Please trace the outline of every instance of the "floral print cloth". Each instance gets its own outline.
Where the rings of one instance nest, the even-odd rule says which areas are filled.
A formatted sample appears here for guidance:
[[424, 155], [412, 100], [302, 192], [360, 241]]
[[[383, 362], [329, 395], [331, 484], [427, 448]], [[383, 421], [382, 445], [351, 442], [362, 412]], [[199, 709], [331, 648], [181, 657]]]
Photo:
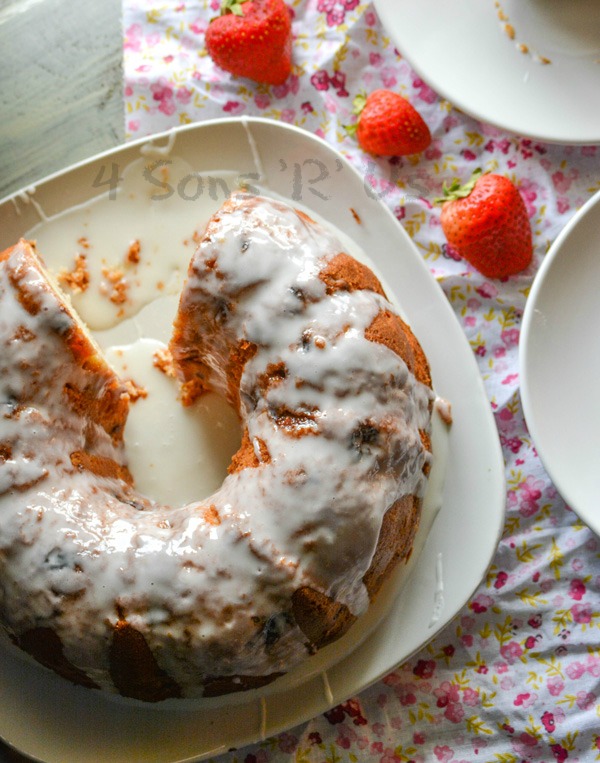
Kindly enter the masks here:
[[[256, 115], [292, 123], [323, 137], [353, 162], [407, 230], [452, 305], [475, 354], [495, 416], [505, 460], [507, 488], [505, 530], [490, 568], [473, 597], [436, 639], [377, 684], [312, 721], [276, 737], [218, 758], [219, 763], [272, 763], [292, 760], [318, 763], [373, 762], [507, 763], [600, 760], [600, 541], [566, 505], [543, 469], [527, 430], [520, 402], [518, 350], [521, 318], [533, 277], [553, 240], [575, 212], [600, 186], [600, 148], [550, 145], [506, 133], [460, 113], [422, 81], [395, 48], [371, 4], [357, 0], [287, 0], [293, 14], [294, 70], [283, 86], [269, 87], [234, 78], [215, 67], [203, 48], [203, 36], [210, 19], [218, 13], [218, 0], [124, 0], [125, 119], [128, 137], [137, 138], [193, 121], [233, 115]], [[468, 179], [476, 166], [506, 175], [517, 184], [525, 201], [534, 235], [535, 260], [526, 272], [503, 281], [486, 280], [448, 249], [440, 225], [440, 209], [432, 201], [453, 178]], [[406, 158], [376, 159], [366, 156], [342, 127], [352, 122], [353, 95], [380, 87], [392, 88], [409, 98], [430, 126], [433, 142], [423, 154]]]

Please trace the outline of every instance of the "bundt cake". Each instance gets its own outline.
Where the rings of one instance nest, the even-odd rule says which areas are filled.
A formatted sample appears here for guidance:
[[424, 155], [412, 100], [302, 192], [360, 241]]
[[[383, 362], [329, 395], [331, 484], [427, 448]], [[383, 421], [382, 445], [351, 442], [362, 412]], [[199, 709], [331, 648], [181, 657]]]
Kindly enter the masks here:
[[24, 240], [0, 255], [0, 621], [15, 645], [72, 682], [151, 702], [174, 697], [214, 696], [263, 686], [302, 662], [320, 648], [339, 638], [366, 609], [393, 567], [411, 553], [431, 457], [429, 432], [433, 397], [427, 360], [416, 339], [388, 302], [375, 275], [345, 252], [333, 233], [282, 202], [242, 193], [233, 195], [212, 218], [191, 261], [169, 345], [185, 405], [209, 390], [221, 391], [238, 411], [244, 436], [221, 488], [208, 498], [183, 506], [164, 506], [136, 492], [124, 455], [123, 439], [129, 402], [127, 387], [119, 380], [44, 266], [33, 245]]

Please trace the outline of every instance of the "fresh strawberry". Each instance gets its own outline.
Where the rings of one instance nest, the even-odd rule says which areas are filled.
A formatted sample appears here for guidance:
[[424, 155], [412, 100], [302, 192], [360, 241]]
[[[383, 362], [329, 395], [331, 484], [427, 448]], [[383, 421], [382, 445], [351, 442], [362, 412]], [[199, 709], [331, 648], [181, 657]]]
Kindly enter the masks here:
[[358, 115], [357, 124], [346, 127], [348, 133], [356, 136], [360, 145], [366, 152], [381, 156], [404, 155], [419, 153], [429, 146], [431, 139], [429, 128], [415, 108], [405, 98], [394, 92], [380, 88], [367, 96], [360, 94], [353, 101], [354, 113]]
[[235, 75], [248, 78], [257, 82], [275, 85], [282, 84], [291, 73], [291, 46], [292, 42], [290, 10], [282, 0], [224, 0], [221, 15], [212, 20], [208, 27], [205, 38], [207, 50], [213, 61], [221, 68]]
[[456, 180], [448, 187], [444, 186], [444, 196], [436, 201], [443, 202], [441, 225], [448, 242], [457, 253], [488, 278], [502, 278], [520, 272], [530, 264], [533, 253], [531, 228], [524, 202], [517, 188], [508, 178], [495, 174], [481, 174], [481, 170], [477, 170], [470, 181], [462, 187]]

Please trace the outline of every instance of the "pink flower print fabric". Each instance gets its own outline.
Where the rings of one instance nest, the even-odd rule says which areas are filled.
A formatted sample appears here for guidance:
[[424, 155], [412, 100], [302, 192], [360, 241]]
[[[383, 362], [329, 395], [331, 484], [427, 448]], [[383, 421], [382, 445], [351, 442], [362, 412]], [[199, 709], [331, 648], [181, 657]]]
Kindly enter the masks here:
[[[518, 763], [591, 762], [600, 758], [600, 541], [566, 506], [542, 466], [524, 420], [519, 396], [520, 376], [518, 352], [523, 311], [531, 282], [551, 243], [576, 210], [600, 187], [600, 152], [597, 147], [549, 145], [504, 132], [460, 113], [422, 81], [398, 52], [370, 3], [357, 0], [288, 0], [293, 15], [294, 65], [292, 76], [281, 86], [269, 87], [234, 78], [215, 67], [203, 48], [203, 35], [219, 4], [208, 0], [123, 0], [125, 121], [128, 137], [137, 138], [190, 122], [231, 115], [257, 115], [294, 124], [325, 139], [352, 161], [372, 190], [404, 226], [449, 300], [473, 349], [495, 417], [505, 461], [507, 511], [504, 532], [487, 575], [461, 612], [430, 644], [374, 686], [307, 723], [280, 736], [218, 758], [219, 763], [338, 763], [357, 760], [372, 763]], [[526, 272], [502, 281], [487, 280], [450, 250], [440, 228], [440, 209], [433, 201], [452, 178], [467, 180], [476, 167], [506, 175], [516, 183], [525, 201], [534, 236], [534, 262]], [[380, 87], [392, 88], [412, 101], [430, 127], [433, 143], [420, 156], [380, 159], [364, 155], [342, 126], [352, 123], [352, 97]]]

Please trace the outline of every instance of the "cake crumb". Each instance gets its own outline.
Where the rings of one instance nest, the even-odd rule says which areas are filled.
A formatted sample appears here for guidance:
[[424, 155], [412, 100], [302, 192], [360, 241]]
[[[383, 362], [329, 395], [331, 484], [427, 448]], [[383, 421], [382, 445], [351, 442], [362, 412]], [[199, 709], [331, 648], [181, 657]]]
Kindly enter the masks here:
[[153, 365], [160, 371], [169, 377], [174, 378], [175, 374], [172, 355], [168, 348], [166, 346], [165, 348], [161, 348], [155, 351], [153, 355]]
[[252, 441], [253, 448], [254, 454], [259, 464], [261, 463], [266, 464], [271, 463], [271, 456], [267, 445], [262, 438], [254, 437]]
[[86, 255], [82, 253], [78, 253], [75, 258], [75, 263], [74, 268], [70, 271], [63, 269], [58, 273], [58, 280], [60, 284], [65, 286], [75, 293], [82, 293], [86, 291], [89, 286], [90, 280], [90, 276], [87, 267], [87, 259]]
[[500, 1], [495, 0], [494, 4], [500, 24], [501, 28], [510, 40], [514, 41], [516, 49], [522, 54], [528, 56], [537, 63], [545, 65], [552, 63], [550, 59], [540, 54], [531, 48], [531, 46], [521, 41], [514, 26], [510, 21], [509, 17], [504, 10]]
[[13, 335], [12, 340], [15, 341], [21, 341], [27, 343], [33, 341], [37, 338], [35, 333], [23, 326], [19, 326]]
[[113, 304], [120, 305], [127, 301], [127, 293], [129, 286], [122, 271], [118, 269], [103, 268], [102, 273], [112, 286], [112, 290], [109, 294], [107, 289], [103, 289], [104, 293], [108, 293], [108, 297]]
[[217, 509], [214, 505], [210, 505], [203, 513], [204, 518], [207, 523], [212, 526], [217, 526], [221, 524], [221, 520]]
[[449, 427], [453, 422], [451, 406], [451, 403], [443, 398], [437, 397], [434, 406], [436, 411], [443, 422]]
[[139, 240], [137, 239], [132, 241], [130, 245], [126, 254], [125, 260], [127, 264], [133, 264], [131, 265], [139, 264], [141, 258], [140, 257], [141, 246]]
[[131, 403], [135, 403], [138, 399], [143, 398], [141, 399], [147, 398], [148, 392], [146, 388], [137, 384], [133, 379], [127, 379], [124, 383], [128, 393]]

